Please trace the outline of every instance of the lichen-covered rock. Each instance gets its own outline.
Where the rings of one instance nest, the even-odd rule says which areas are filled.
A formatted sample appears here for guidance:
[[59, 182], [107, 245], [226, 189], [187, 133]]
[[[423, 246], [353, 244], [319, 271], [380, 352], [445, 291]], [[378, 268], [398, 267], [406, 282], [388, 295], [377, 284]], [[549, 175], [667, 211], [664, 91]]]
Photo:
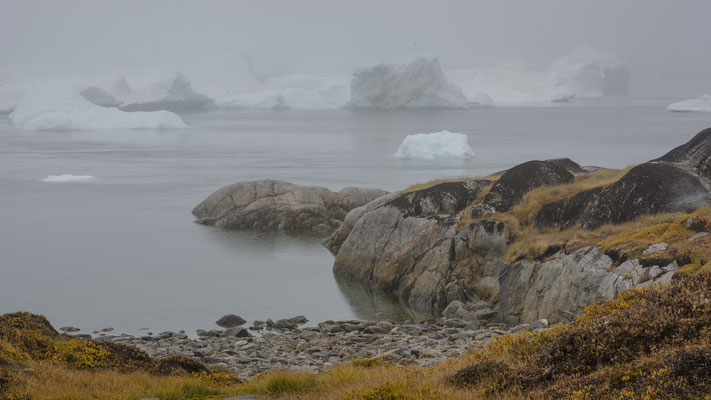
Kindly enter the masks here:
[[710, 200], [708, 184], [698, 175], [679, 165], [662, 162], [648, 162], [635, 167], [616, 182], [605, 188], [595, 188], [580, 193], [570, 198], [544, 206], [535, 219], [535, 224], [540, 227], [551, 227], [558, 226], [564, 228], [580, 223], [584, 229], [593, 229], [607, 223], [620, 223], [633, 220], [644, 214], [671, 212], [693, 209], [703, 204], [709, 204]]
[[[335, 254], [334, 271], [339, 278], [360, 283], [370, 288], [395, 294], [419, 310], [441, 310], [453, 300], [490, 299], [496, 297], [498, 272], [493, 271], [494, 259], [505, 251], [507, 232], [504, 223], [492, 221], [478, 221], [457, 232], [458, 213], [478, 197], [482, 189], [490, 184], [487, 180], [444, 183], [396, 197], [384, 197], [350, 213], [343, 224], [324, 244]], [[490, 252], [492, 260], [485, 260]]]
[[485, 197], [484, 202], [498, 212], [505, 212], [521, 201], [524, 195], [534, 189], [543, 186], [553, 186], [573, 182], [575, 178], [569, 169], [577, 170], [581, 167], [569, 159], [556, 159], [544, 161], [533, 160], [518, 165], [504, 172]]
[[197, 222], [225, 229], [240, 230], [307, 232], [322, 233], [331, 233], [337, 228], [350, 210], [363, 205], [387, 193], [377, 189], [355, 188], [346, 188], [337, 193], [322, 187], [302, 186], [275, 180], [261, 180], [240, 183], [224, 187], [211, 194], [207, 199], [194, 208], [193, 214], [198, 218]]
[[662, 284], [669, 282], [676, 269], [676, 265], [662, 266], [655, 265], [646, 267], [637, 260], [628, 260], [618, 266], [598, 248], [590, 246], [582, 248], [570, 254], [560, 253], [547, 262], [536, 262], [523, 260], [508, 264], [502, 269], [499, 279], [500, 296], [498, 305], [499, 319], [510, 325], [526, 322], [530, 322], [543, 318], [555, 323], [568, 320], [581, 309], [601, 299], [610, 299], [618, 293], [634, 288], [648, 286], [655, 283]]
[[711, 128], [707, 128], [696, 135], [688, 142], [672, 150], [663, 156], [655, 160], [685, 164], [696, 170], [707, 179], [711, 179]]

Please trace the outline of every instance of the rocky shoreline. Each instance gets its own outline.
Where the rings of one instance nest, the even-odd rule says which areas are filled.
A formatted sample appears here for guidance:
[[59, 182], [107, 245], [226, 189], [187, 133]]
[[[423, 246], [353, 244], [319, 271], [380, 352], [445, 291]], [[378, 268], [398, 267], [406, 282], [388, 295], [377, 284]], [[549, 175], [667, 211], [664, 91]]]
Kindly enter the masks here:
[[[268, 370], [288, 369], [296, 371], [317, 372], [335, 364], [357, 359], [381, 359], [401, 365], [417, 364], [427, 366], [439, 363], [448, 358], [460, 356], [467, 351], [486, 343], [494, 337], [516, 332], [541, 330], [549, 327], [547, 319], [513, 327], [487, 321], [493, 314], [483, 308], [477, 312], [471, 312], [460, 309], [450, 309], [446, 313], [454, 318], [444, 317], [437, 321], [396, 323], [392, 321], [324, 321], [313, 327], [298, 327], [299, 323], [307, 322], [303, 316], [275, 321], [255, 321], [249, 328], [235, 327], [219, 330], [198, 330], [196, 339], [183, 333], [167, 331], [159, 334], [136, 337], [128, 334], [100, 336], [96, 339], [134, 346], [156, 359], [178, 353], [195, 358], [210, 367], [222, 366], [242, 378], [249, 379]], [[469, 320], [462, 319], [457, 316], [463, 316]]]

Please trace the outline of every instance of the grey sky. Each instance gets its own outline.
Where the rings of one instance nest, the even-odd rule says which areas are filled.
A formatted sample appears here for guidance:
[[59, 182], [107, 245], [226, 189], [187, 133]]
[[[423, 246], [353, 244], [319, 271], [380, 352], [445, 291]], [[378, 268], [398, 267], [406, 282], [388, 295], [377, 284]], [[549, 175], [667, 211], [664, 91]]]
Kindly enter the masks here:
[[436, 53], [446, 67], [486, 67], [512, 60], [525, 59], [542, 67], [581, 44], [616, 52], [629, 60], [636, 76], [697, 79], [709, 91], [711, 52], [708, 18], [711, 14], [711, 0], [601, 0], [451, 1], [373, 0], [343, 1], [328, 0], [288, 1], [196, 1], [0, 0], [0, 72], [15, 75], [100, 75], [132, 69], [162, 68], [218, 75], [244, 69], [242, 55], [248, 53], [259, 70], [272, 73], [305, 72], [309, 73], [348, 72], [354, 67], [382, 61], [398, 61], [420, 52]]

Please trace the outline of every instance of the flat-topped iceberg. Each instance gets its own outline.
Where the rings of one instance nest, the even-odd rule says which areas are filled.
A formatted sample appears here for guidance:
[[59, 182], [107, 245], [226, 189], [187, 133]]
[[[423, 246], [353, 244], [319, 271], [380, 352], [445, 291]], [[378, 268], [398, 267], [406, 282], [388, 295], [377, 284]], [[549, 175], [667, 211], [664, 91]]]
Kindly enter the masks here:
[[711, 112], [711, 95], [703, 95], [697, 98], [678, 102], [669, 105], [667, 108], [668, 111], [681, 112]]
[[354, 108], [383, 109], [412, 108], [466, 108], [472, 105], [460, 87], [449, 81], [443, 71], [437, 58], [432, 56], [424, 55], [418, 55], [401, 64], [380, 64], [370, 67], [357, 69], [353, 74], [351, 82], [351, 94], [348, 106]]
[[67, 86], [47, 86], [42, 88], [36, 88], [27, 93], [9, 116], [10, 120], [13, 125], [26, 130], [81, 130], [104, 129], [159, 129], [182, 128], [188, 127], [177, 114], [167, 111], [143, 112], [127, 112], [112, 108], [102, 107], [91, 103]]
[[412, 135], [408, 135], [402, 142], [395, 155], [396, 157], [406, 159], [434, 160], [453, 159], [464, 159], [473, 157], [474, 153], [468, 142], [468, 138], [465, 134], [449, 132], [447, 130], [434, 133], [420, 133]]
[[50, 175], [40, 180], [43, 182], [56, 183], [83, 183], [90, 182], [96, 179], [94, 176], [88, 175], [81, 175], [65, 174], [60, 175]]

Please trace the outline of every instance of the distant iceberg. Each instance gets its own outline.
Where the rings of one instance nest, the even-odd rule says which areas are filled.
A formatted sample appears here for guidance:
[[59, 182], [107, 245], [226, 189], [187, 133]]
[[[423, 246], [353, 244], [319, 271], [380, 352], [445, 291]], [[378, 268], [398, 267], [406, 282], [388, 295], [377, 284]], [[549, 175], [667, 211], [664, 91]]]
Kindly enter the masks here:
[[217, 107], [221, 109], [270, 109], [274, 110], [295, 109], [330, 109], [342, 107], [349, 100], [350, 92], [347, 82], [335, 78], [306, 75], [295, 74], [268, 78], [261, 87], [255, 90], [222, 97], [216, 100]]
[[74, 130], [97, 129], [159, 129], [182, 128], [188, 127], [177, 114], [167, 111], [145, 112], [127, 112], [112, 108], [101, 107], [91, 103], [67, 86], [46, 86], [40, 89], [34, 89], [27, 93], [9, 116], [11, 123], [16, 126], [26, 130]]
[[402, 64], [380, 64], [370, 67], [358, 69], [353, 74], [351, 82], [351, 91], [349, 107], [356, 108], [383, 109], [410, 108], [466, 108], [471, 106], [470, 102], [459, 87], [449, 81], [443, 71], [437, 58], [432, 56], [420, 55], [414, 57]]
[[117, 92], [112, 94], [123, 102], [119, 107], [122, 111], [154, 111], [165, 110], [175, 112], [185, 112], [208, 111], [216, 108], [214, 99], [193, 89], [191, 84], [183, 74], [178, 72], [173, 80], [167, 85], [161, 81], [139, 91], [131, 90], [124, 77], [115, 83], [111, 88]]
[[402, 142], [395, 155], [396, 157], [406, 159], [434, 160], [453, 159], [466, 159], [474, 156], [474, 152], [468, 142], [467, 136], [463, 134], [446, 131], [431, 133], [421, 133], [407, 136]]
[[43, 182], [58, 183], [75, 183], [82, 182], [80, 183], [90, 182], [96, 179], [94, 176], [88, 175], [81, 175], [65, 174], [60, 175], [50, 175], [40, 180]]
[[681, 112], [711, 112], [711, 95], [703, 95], [697, 98], [678, 102], [669, 105], [667, 108], [668, 111]]
[[460, 86], [470, 101], [475, 101], [483, 93], [490, 97], [493, 105], [517, 105], [563, 103], [579, 98], [597, 98], [627, 92], [628, 82], [631, 70], [627, 62], [614, 53], [594, 49], [583, 46], [578, 48], [571, 54], [555, 60], [547, 71], [539, 71], [532, 68], [524, 61], [514, 61], [489, 69], [458, 69], [447, 71], [450, 80]]
[[598, 50], [582, 45], [571, 54], [557, 59], [552, 65], [548, 80], [554, 88], [563, 86], [579, 97], [600, 97], [611, 94], [626, 93], [628, 89], [628, 81], [630, 74], [630, 68], [627, 62], [614, 53]]

